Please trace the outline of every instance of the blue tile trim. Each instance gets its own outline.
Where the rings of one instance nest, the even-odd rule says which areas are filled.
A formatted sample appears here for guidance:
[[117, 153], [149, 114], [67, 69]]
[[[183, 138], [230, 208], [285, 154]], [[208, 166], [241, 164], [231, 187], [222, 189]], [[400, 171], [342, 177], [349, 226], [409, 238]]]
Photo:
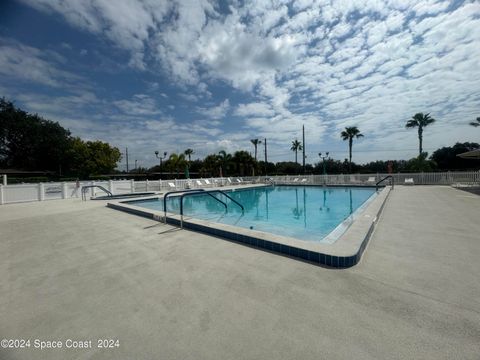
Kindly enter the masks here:
[[[316, 264], [325, 265], [338, 268], [347, 268], [356, 265], [359, 261], [367, 245], [376, 224], [376, 221], [372, 223], [358, 251], [355, 255], [343, 257], [344, 256], [335, 256], [307, 250], [284, 244], [280, 244], [275, 242], [233, 232], [214, 228], [207, 226], [191, 223], [184, 220], [183, 225], [184, 228], [216, 236], [248, 245], [274, 252], [294, 258], [307, 261]], [[109, 203], [107, 206], [114, 209], [123, 211], [154, 220], [153, 214], [148, 212], [129, 208], [116, 204]], [[180, 220], [167, 217], [167, 223], [176, 226], [180, 226]], [[377, 218], [383, 210], [386, 200], [386, 198], [378, 211]]]

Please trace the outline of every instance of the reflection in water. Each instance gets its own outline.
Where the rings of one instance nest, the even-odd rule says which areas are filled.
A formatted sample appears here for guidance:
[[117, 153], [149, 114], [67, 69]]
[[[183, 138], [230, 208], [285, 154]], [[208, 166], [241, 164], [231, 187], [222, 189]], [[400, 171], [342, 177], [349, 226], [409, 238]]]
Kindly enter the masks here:
[[305, 186], [303, 189], [303, 208], [299, 208], [299, 203], [298, 188], [295, 188], [295, 207], [291, 209], [294, 218], [298, 221], [303, 214], [304, 226], [305, 228], [307, 225], [307, 204], [306, 206], [307, 200], [307, 192]]
[[[227, 212], [221, 203], [205, 194], [184, 197], [184, 212], [186, 216], [263, 231], [310, 240], [321, 239], [349, 216], [375, 192], [371, 189], [355, 188], [302, 187], [298, 186], [293, 187], [284, 186], [231, 191], [227, 193], [244, 206], [244, 214], [238, 206], [220, 194], [214, 195], [228, 204]], [[162, 201], [149, 201], [136, 202], [137, 205], [153, 209], [163, 209]], [[168, 199], [168, 212], [179, 213], [179, 197]], [[319, 210], [310, 211], [315, 208]]]
[[[327, 190], [325, 187], [323, 190], [323, 206], [318, 209], [321, 211], [325, 210], [324, 209], [328, 212], [330, 211], [330, 207], [327, 206]], [[333, 190], [328, 190], [329, 195], [332, 191]]]
[[349, 193], [350, 207], [350, 216], [353, 212], [353, 202], [352, 189], [349, 189]]
[[302, 208], [301, 210], [299, 207], [298, 190], [299, 189], [295, 188], [295, 196], [296, 200], [295, 205], [296, 205], [292, 210], [293, 217], [297, 220], [301, 217], [304, 212]]
[[304, 186], [303, 191], [303, 204], [304, 212], [303, 210], [304, 216], [304, 227], [306, 228], [307, 223], [306, 219], [307, 219], [306, 200], [306, 189]]

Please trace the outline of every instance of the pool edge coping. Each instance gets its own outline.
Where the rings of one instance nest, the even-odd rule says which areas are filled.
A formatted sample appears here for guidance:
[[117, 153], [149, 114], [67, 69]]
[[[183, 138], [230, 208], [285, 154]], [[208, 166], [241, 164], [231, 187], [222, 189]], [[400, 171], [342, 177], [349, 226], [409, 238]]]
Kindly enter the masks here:
[[[215, 223], [203, 220], [186, 217], [183, 218], [183, 228], [222, 238], [227, 240], [265, 250], [320, 265], [324, 265], [336, 268], [347, 268], [355, 265], [359, 262], [377, 223], [391, 190], [391, 187], [384, 187], [341, 236], [332, 244], [314, 243], [298, 239], [255, 230], [251, 230], [230, 225]], [[128, 204], [125, 200], [106, 203], [107, 207], [145, 217], [160, 222], [164, 222], [164, 211], [157, 211]], [[176, 226], [180, 226], [180, 215], [167, 213], [167, 223]]]

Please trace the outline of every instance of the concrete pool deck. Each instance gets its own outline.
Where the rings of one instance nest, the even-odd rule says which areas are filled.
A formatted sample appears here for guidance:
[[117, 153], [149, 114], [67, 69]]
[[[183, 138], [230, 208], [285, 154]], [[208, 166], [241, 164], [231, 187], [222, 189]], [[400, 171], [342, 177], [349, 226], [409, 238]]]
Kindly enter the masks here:
[[[31, 349], [0, 350], [0, 359], [348, 359], [478, 359], [480, 340], [480, 197], [448, 187], [432, 186], [397, 187], [391, 193], [361, 262], [353, 268], [338, 270], [324, 268], [206, 235], [184, 230], [104, 207], [105, 202], [65, 200], [0, 206], [0, 339], [32, 339]], [[33, 348], [33, 340], [94, 340], [92, 349], [64, 349], [41, 350]], [[96, 339], [119, 339], [120, 347], [108, 350], [96, 348]]]

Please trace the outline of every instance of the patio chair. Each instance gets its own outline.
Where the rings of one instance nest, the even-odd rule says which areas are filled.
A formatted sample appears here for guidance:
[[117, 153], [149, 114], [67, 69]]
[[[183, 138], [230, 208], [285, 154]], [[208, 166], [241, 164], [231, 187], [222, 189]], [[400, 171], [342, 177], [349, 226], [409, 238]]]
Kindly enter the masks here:
[[176, 187], [174, 183], [172, 182], [168, 182], [168, 184], [169, 188], [176, 189]]
[[300, 182], [303, 183], [307, 182], [307, 178], [303, 178], [303, 180], [302, 178]]
[[299, 181], [299, 178], [295, 178], [293, 181], [293, 183], [295, 183]]
[[349, 183], [353, 184], [357, 184], [362, 182], [361, 181], [357, 179], [358, 178], [354, 175], [350, 175]]
[[202, 181], [197, 179], [196, 181], [195, 181], [198, 187], [202, 187], [205, 185], [201, 182]]
[[375, 184], [376, 182], [376, 178], [374, 177], [369, 177], [367, 181], [365, 182], [368, 184]]
[[406, 178], [404, 182], [405, 185], [414, 185], [414, 179], [412, 178]]
[[211, 187], [213, 184], [207, 179], [203, 179], [203, 180], [207, 186]]

